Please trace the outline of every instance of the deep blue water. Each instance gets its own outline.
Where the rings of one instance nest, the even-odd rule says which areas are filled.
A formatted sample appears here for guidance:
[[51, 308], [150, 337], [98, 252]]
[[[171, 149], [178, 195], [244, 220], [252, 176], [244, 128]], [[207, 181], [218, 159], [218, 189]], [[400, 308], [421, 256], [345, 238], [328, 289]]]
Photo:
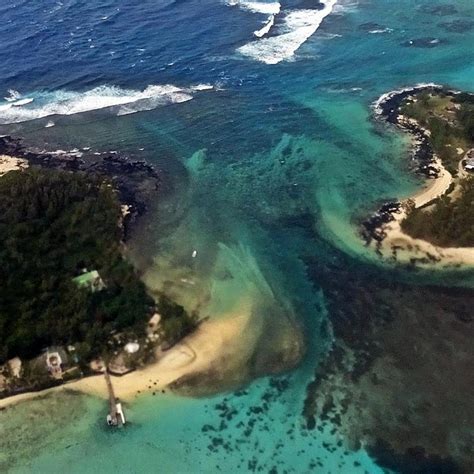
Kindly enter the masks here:
[[[357, 236], [357, 221], [384, 199], [409, 195], [419, 184], [406, 163], [407, 140], [392, 132], [375, 127], [369, 106], [382, 92], [421, 82], [435, 82], [474, 91], [474, 30], [450, 31], [441, 24], [474, 17], [474, 4], [469, 0], [452, 1], [457, 12], [442, 16], [431, 8], [446, 2], [429, 0], [363, 0], [338, 2], [316, 31], [318, 4], [307, 0], [281, 1], [281, 11], [256, 57], [242, 54], [240, 48], [256, 40], [252, 34], [267, 22], [270, 14], [254, 12], [265, 5], [230, 6], [219, 0], [64, 1], [6, 0], [0, 7], [0, 98], [0, 133], [24, 137], [26, 143], [49, 150], [91, 147], [91, 152], [118, 150], [159, 165], [175, 185], [175, 192], [161, 201], [157, 212], [137, 234], [132, 252], [152, 288], [167, 288], [191, 309], [201, 304], [202, 294], [215, 284], [207, 312], [217, 313], [225, 307], [238, 307], [240, 300], [250, 294], [262, 315], [263, 331], [286, 332], [278, 308], [287, 307], [291, 319], [303, 327], [307, 354], [298, 369], [288, 374], [290, 386], [271, 406], [259, 429], [239, 444], [242, 433], [235, 425], [228, 427], [234, 450], [208, 454], [201, 426], [218, 422], [211, 408], [223, 399], [167, 399], [160, 404], [146, 397], [129, 409], [136, 425], [117, 440], [93, 423], [100, 408], [99, 402], [87, 400], [87, 409], [75, 427], [63, 427], [33, 444], [22, 458], [11, 461], [20, 472], [93, 472], [151, 472], [160, 464], [165, 472], [250, 472], [248, 461], [257, 455], [257, 464], [267, 473], [277, 463], [279, 472], [313, 472], [311, 461], [320, 456], [320, 472], [381, 472], [363, 450], [344, 454], [344, 447], [331, 454], [322, 447], [323, 441], [336, 439], [330, 434], [308, 434], [302, 427], [301, 412], [306, 386], [330, 338], [319, 330], [326, 317], [324, 296], [307, 276], [303, 261], [307, 256], [329, 264], [343, 251], [362, 265], [381, 265]], [[230, 395], [230, 403], [243, 413], [268, 390], [268, 378], [250, 384], [248, 398]], [[235, 275], [235, 286], [218, 285], [222, 262]], [[80, 440], [73, 448], [51, 452], [52, 442], [63, 448], [67, 436]], [[193, 278], [197, 285], [189, 289], [178, 282], [181, 275]], [[428, 47], [409, 47], [404, 42], [422, 38]], [[271, 351], [271, 343], [260, 337], [260, 352]], [[393, 279], [417, 278], [394, 270]], [[273, 54], [287, 57], [277, 64], [269, 64]], [[197, 248], [199, 258], [191, 265], [188, 255]], [[293, 55], [288, 52], [292, 45], [302, 43]], [[16, 412], [18, 424], [23, 414]]]

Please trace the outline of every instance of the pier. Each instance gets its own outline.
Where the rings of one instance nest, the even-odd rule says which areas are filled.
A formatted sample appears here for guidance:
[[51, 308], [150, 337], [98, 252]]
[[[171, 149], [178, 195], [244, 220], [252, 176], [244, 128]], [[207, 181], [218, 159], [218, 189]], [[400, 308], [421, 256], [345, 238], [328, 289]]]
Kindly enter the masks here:
[[122, 406], [115, 396], [112, 383], [107, 369], [106, 368], [104, 375], [106, 382], [109, 395], [109, 413], [107, 416], [107, 424], [110, 426], [118, 426], [125, 425], [126, 421]]

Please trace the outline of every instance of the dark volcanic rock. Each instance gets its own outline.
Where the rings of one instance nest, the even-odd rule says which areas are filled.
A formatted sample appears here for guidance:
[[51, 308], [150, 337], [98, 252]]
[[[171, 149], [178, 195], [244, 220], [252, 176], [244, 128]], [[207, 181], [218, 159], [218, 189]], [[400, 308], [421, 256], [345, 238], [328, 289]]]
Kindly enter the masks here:
[[365, 32], [378, 31], [386, 31], [387, 29], [386, 27], [378, 23], [372, 22], [366, 22], [368, 23], [363, 23], [359, 25], [358, 29], [361, 31]]
[[369, 218], [362, 223], [362, 236], [368, 246], [373, 239], [378, 242], [382, 241], [385, 235], [382, 229], [383, 225], [394, 220], [393, 214], [400, 211], [401, 203], [397, 202], [389, 202], [382, 205], [380, 209]]
[[446, 40], [438, 38], [430, 37], [424, 37], [420, 38], [415, 38], [406, 41], [400, 44], [405, 47], [428, 48], [433, 48], [441, 45], [446, 43]]

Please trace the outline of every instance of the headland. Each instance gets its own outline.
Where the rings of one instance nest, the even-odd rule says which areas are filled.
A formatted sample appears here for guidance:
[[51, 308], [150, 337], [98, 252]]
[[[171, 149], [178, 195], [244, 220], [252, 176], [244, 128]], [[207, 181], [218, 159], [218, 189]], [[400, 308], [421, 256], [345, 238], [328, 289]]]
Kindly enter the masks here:
[[[20, 141], [5, 136], [0, 142], [5, 169], [0, 181], [0, 191], [11, 200], [2, 200], [5, 207], [19, 210], [5, 215], [3, 225], [21, 233], [17, 241], [24, 272], [17, 275], [12, 270], [10, 277], [12, 288], [30, 281], [25, 277], [34, 263], [38, 280], [28, 283], [30, 291], [6, 291], [2, 303], [7, 308], [1, 365], [1, 407], [59, 390], [72, 390], [107, 397], [107, 388], [103, 373], [110, 372], [115, 394], [121, 400], [129, 401], [143, 393], [157, 394], [169, 389], [192, 395], [211, 393], [237, 387], [256, 376], [255, 369], [248, 362], [260, 336], [259, 321], [253, 317], [254, 305], [251, 297], [243, 297], [231, 311], [213, 317], [188, 311], [161, 292], [149, 291], [141, 281], [141, 276], [127, 260], [127, 244], [134, 223], [144, 216], [166, 186], [159, 171], [145, 162], [132, 160], [118, 154], [48, 153], [23, 149]], [[276, 360], [257, 370], [259, 375], [280, 372], [298, 364], [303, 351], [299, 329], [291, 327]], [[41, 306], [36, 312], [26, 312], [19, 320], [11, 317], [30, 300], [35, 302], [39, 295], [46, 302], [44, 312]], [[14, 269], [15, 248], [2, 257]], [[20, 230], [31, 225], [32, 229], [24, 241]], [[31, 253], [24, 249], [36, 249], [36, 241], [47, 247]], [[28, 214], [24, 211], [37, 202], [41, 203]], [[47, 323], [38, 327], [33, 316]], [[7, 302], [6, 295], [15, 295]]]
[[376, 117], [408, 133], [411, 138], [411, 163], [416, 173], [426, 180], [424, 188], [414, 195], [401, 200], [384, 203], [378, 211], [362, 224], [362, 235], [368, 246], [372, 246], [383, 259], [398, 263], [427, 267], [450, 268], [474, 265], [474, 239], [463, 231], [471, 225], [467, 202], [472, 189], [472, 178], [469, 162], [474, 144], [471, 127], [473, 112], [474, 95], [453, 90], [433, 84], [425, 84], [391, 92], [380, 97], [374, 105]]

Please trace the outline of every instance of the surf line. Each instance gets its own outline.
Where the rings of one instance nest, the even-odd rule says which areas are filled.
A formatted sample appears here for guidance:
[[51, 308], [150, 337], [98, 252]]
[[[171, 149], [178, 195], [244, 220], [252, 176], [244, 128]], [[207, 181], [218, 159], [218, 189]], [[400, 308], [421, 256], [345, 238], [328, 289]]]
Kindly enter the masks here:
[[[283, 23], [279, 29], [281, 33], [270, 37], [257, 39], [238, 48], [237, 51], [242, 55], [267, 64], [276, 64], [282, 61], [290, 59], [300, 47], [304, 43], [316, 32], [324, 20], [333, 10], [338, 0], [321, 0], [323, 8], [319, 10], [313, 9], [292, 10], [288, 11], [284, 17]], [[268, 23], [260, 30], [256, 30], [259, 32], [266, 29]]]

